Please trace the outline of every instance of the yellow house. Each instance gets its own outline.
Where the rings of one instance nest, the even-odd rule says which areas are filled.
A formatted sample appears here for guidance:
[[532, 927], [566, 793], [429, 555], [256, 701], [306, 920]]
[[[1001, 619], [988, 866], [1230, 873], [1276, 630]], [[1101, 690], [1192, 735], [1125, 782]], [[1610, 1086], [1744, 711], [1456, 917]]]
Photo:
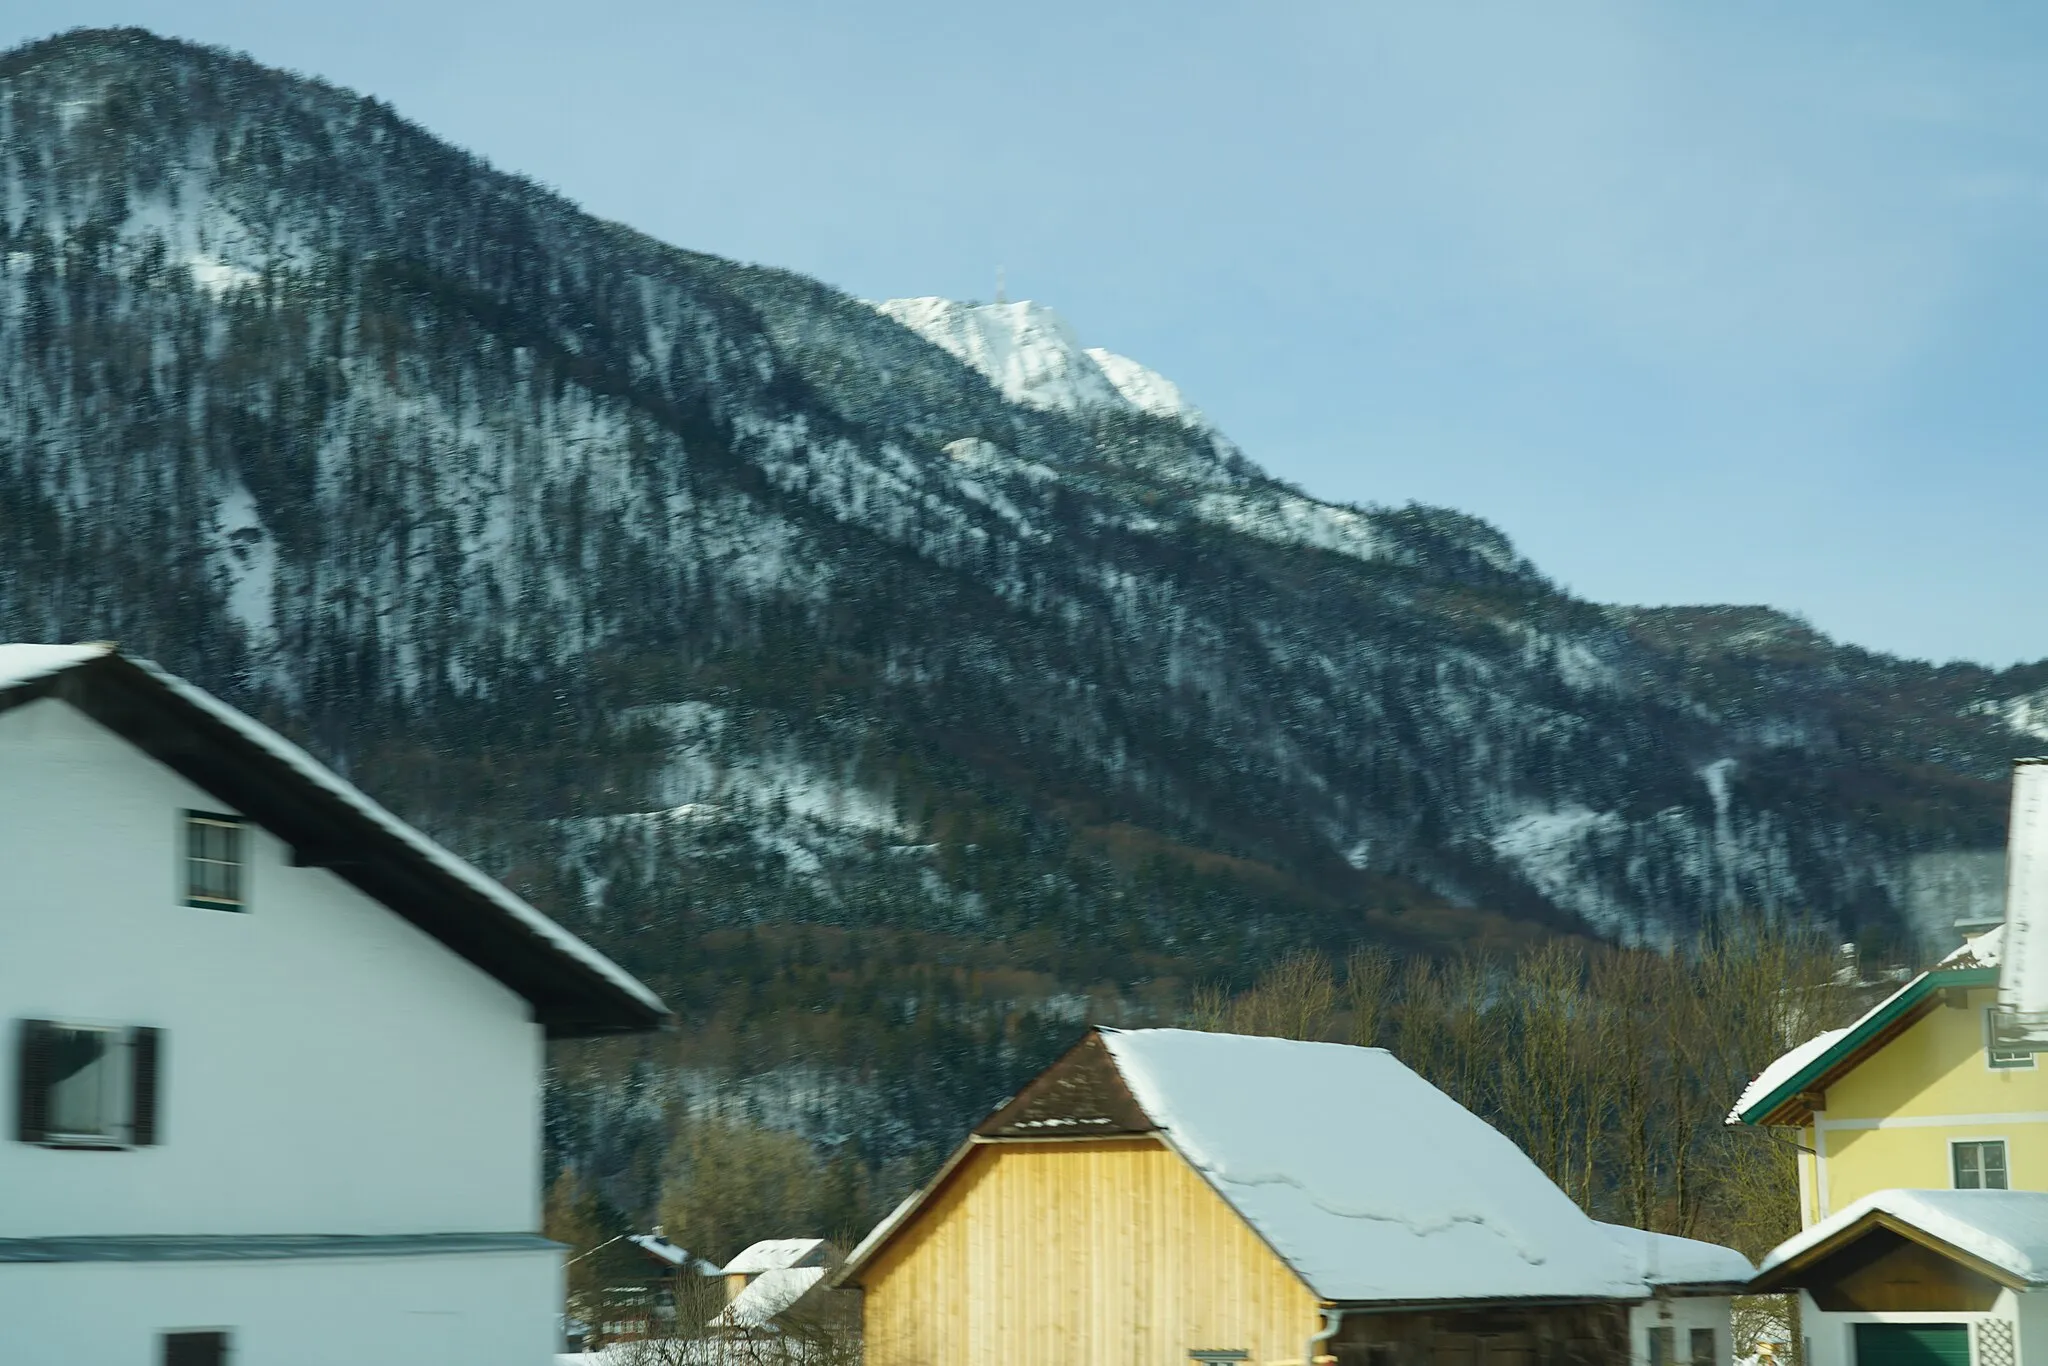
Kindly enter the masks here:
[[1886, 1188], [2048, 1190], [2048, 1074], [2032, 1052], [1996, 1050], [1991, 1035], [2003, 930], [1995, 927], [1907, 984], [1845, 1030], [1831, 1031], [1784, 1055], [1753, 1082], [1736, 1105], [1730, 1122], [1797, 1129], [1802, 1227], [1810, 1227], [1865, 1196]]
[[1358, 1366], [1547, 1366], [1551, 1363], [1728, 1366], [1730, 1292], [1750, 1275], [1749, 1262], [1727, 1248], [1602, 1224], [1587, 1217], [1510, 1141], [1381, 1050], [1177, 1030], [1095, 1030], [979, 1125], [936, 1175], [856, 1248], [840, 1276], [862, 1290], [866, 1366], [1184, 1366], [1187, 1362], [1354, 1363]]
[[1768, 1255], [1752, 1290], [1799, 1293], [1806, 1366], [2048, 1366], [2048, 1071], [2030, 1050], [2002, 1048], [1992, 1032], [2004, 928], [1980, 935], [1844, 1029], [1823, 1034], [1778, 1059], [1746, 1089], [1729, 1122], [1792, 1129], [1801, 1148], [1799, 1186], [1803, 1232]]

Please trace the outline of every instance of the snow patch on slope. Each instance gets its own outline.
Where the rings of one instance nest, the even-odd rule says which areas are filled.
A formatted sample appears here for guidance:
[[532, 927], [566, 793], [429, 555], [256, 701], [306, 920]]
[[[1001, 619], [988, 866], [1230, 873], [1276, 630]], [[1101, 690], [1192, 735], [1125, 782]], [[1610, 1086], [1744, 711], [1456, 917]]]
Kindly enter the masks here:
[[1368, 514], [1272, 490], [1206, 493], [1196, 500], [1195, 511], [1198, 518], [1265, 540], [1313, 547], [1366, 560], [1381, 558], [1388, 545]]
[[2048, 689], [2041, 690], [2007, 699], [1985, 702], [1971, 709], [1978, 713], [1995, 716], [2014, 732], [2048, 742]]
[[1008, 400], [1041, 409], [1076, 413], [1134, 411], [1165, 417], [1204, 431], [1213, 429], [1173, 382], [1135, 360], [1101, 348], [1083, 348], [1069, 325], [1051, 308], [1029, 301], [975, 305], [936, 297], [893, 299], [871, 305], [987, 377]]
[[1202, 412], [1188, 401], [1177, 384], [1137, 361], [1102, 348], [1089, 348], [1086, 352], [1122, 397], [1134, 407], [1151, 414], [1176, 420], [1188, 426], [1208, 430], [1211, 426]]
[[222, 583], [229, 614], [242, 624], [252, 647], [265, 654], [276, 645], [275, 597], [277, 584], [277, 547], [247, 486], [237, 480], [219, 499], [209, 551], [218, 581]]
[[1587, 874], [1586, 860], [1627, 832], [1627, 822], [1615, 812], [1596, 812], [1575, 803], [1553, 809], [1531, 811], [1511, 820], [1489, 839], [1493, 852], [1543, 895], [1606, 931], [1625, 933], [1628, 926], [1625, 910]]
[[1048, 307], [1029, 302], [970, 305], [933, 296], [887, 301], [874, 305], [878, 311], [910, 328], [989, 379], [1011, 401], [1046, 410], [1075, 412], [1120, 409], [1129, 404], [1097, 363], [1085, 351], [1067, 323]]
[[187, 260], [187, 266], [195, 286], [217, 298], [234, 288], [256, 282], [262, 278], [258, 272], [245, 267], [232, 264], [205, 253], [196, 253]]

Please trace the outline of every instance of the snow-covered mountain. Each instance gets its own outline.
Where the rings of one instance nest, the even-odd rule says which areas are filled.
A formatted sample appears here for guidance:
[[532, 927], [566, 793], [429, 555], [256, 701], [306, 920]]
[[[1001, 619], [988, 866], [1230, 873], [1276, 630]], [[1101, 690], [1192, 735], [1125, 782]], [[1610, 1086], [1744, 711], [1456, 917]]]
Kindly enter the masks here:
[[1610, 609], [1559, 592], [1492, 527], [1446, 508], [1335, 506], [1269, 477], [1155, 372], [1083, 343], [1042, 305], [855, 300], [802, 277], [683, 251], [605, 221], [432, 138], [382, 104], [222, 53], [127, 32], [67, 34], [0, 60], [0, 636], [120, 639], [285, 724], [407, 813], [579, 904], [562, 912], [584, 928], [716, 923], [888, 924], [1037, 949], [1046, 970], [1086, 944], [1090, 974], [1227, 971], [1291, 944], [1374, 937], [1434, 947], [1535, 924], [1664, 939], [1734, 907], [1825, 917], [1860, 935], [1903, 933], [1916, 858], [1998, 847], [2005, 760], [2034, 745], [2048, 672], [1934, 668], [1842, 648], [1768, 609]]
[[1037, 408], [1074, 413], [1140, 412], [1176, 421], [1199, 431], [1211, 431], [1209, 422], [1172, 381], [1136, 361], [1100, 348], [1084, 348], [1065, 320], [1047, 306], [1027, 301], [970, 304], [934, 297], [887, 300], [874, 306], [880, 313], [908, 327], [988, 379], [1007, 400]]

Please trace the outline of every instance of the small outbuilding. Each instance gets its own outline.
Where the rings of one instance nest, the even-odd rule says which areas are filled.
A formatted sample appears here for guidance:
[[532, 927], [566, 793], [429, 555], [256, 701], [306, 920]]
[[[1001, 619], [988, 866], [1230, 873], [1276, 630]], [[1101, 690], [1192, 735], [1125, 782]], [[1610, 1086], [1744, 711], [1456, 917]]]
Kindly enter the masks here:
[[1875, 1192], [1770, 1252], [1753, 1286], [1755, 1293], [1803, 1292], [1809, 1329], [1804, 1346], [1807, 1366], [2011, 1366], [2048, 1360], [2048, 1192], [2004, 1190], [1893, 1190]]
[[1173, 1366], [1192, 1362], [1333, 1362], [1372, 1366], [1726, 1365], [1730, 1359], [1730, 1294], [1753, 1274], [1748, 1260], [1728, 1248], [1599, 1223], [1586, 1215], [1510, 1141], [1382, 1050], [1190, 1031], [1101, 1029], [1090, 1034], [976, 1128], [936, 1175], [854, 1249], [839, 1280], [862, 1288], [868, 1366], [1005, 1366], [1017, 1362]]

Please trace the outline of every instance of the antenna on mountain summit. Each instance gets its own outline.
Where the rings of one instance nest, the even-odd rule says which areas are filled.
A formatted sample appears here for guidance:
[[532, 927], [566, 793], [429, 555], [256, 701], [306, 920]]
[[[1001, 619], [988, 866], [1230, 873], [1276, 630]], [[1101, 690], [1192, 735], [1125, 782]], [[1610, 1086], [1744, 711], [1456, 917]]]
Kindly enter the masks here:
[[999, 265], [997, 273], [997, 283], [995, 297], [995, 303], [1000, 304], [1006, 303], [1005, 277], [1005, 268]]

